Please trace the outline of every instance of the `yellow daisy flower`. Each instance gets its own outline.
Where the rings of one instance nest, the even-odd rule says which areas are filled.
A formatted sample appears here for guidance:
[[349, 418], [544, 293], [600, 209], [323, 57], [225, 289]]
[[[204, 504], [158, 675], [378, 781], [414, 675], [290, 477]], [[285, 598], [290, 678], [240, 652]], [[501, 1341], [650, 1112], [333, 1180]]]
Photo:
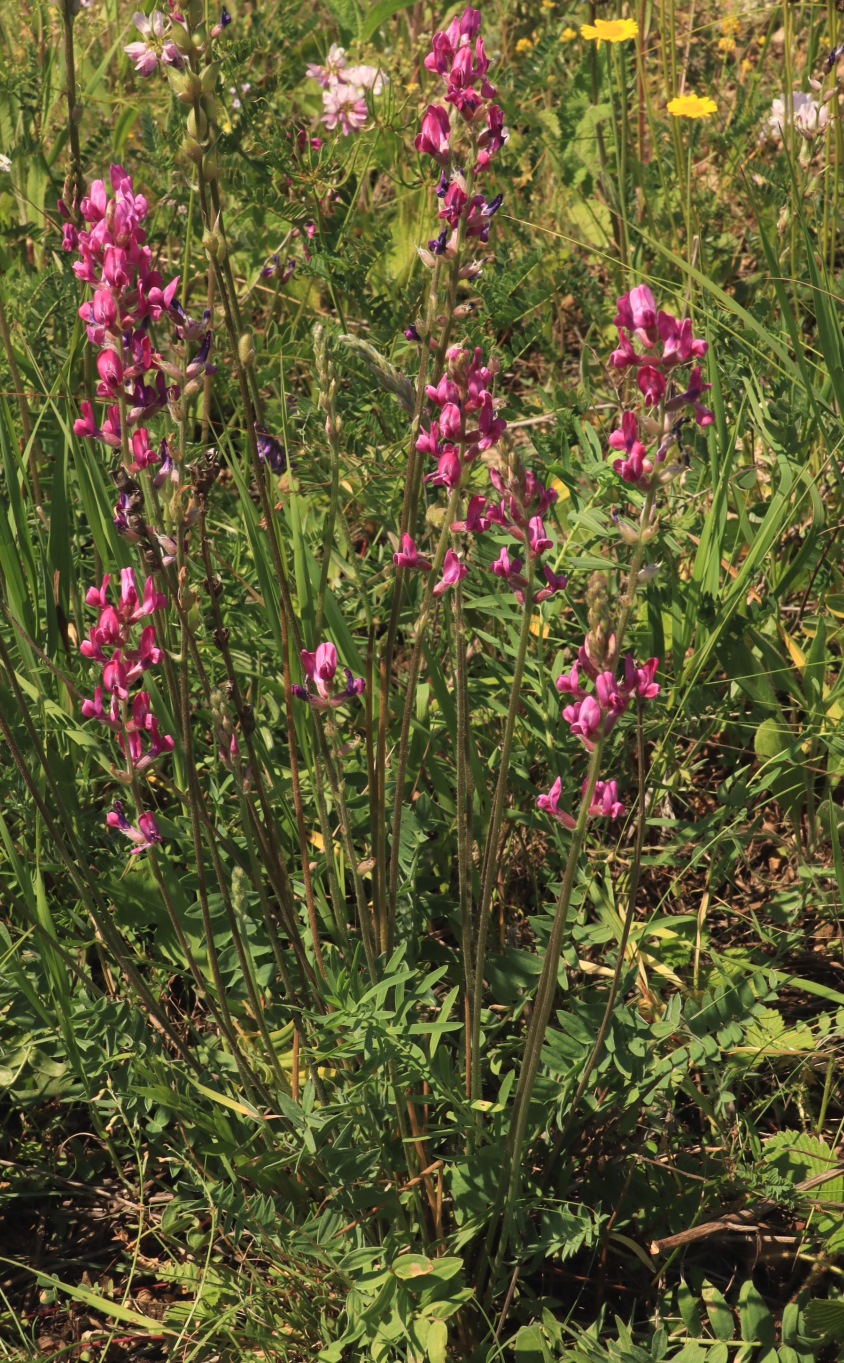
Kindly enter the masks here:
[[515, 45], [515, 51], [517, 55], [521, 55], [531, 50], [533, 45], [532, 39], [527, 38], [520, 38]]
[[556, 8], [556, 0], [541, 0], [541, 6], [543, 10], [550, 11]]
[[719, 51], [725, 54], [732, 54], [736, 49], [736, 43], [734, 38], [730, 36], [725, 36], [719, 39], [717, 46]]
[[693, 93], [688, 93], [671, 100], [666, 107], [668, 112], [672, 117], [692, 119], [707, 118], [717, 112], [717, 106], [714, 101], [707, 97], [701, 97]]
[[595, 25], [583, 25], [580, 30], [581, 37], [589, 41], [616, 43], [625, 41], [636, 37], [640, 29], [634, 19], [608, 20], [596, 19]]
[[562, 32], [560, 36], [560, 42], [564, 42], [568, 43], [573, 41], [577, 38], [577, 34], [576, 30], [570, 27], [566, 27]]
[[721, 33], [725, 36], [738, 36], [741, 26], [738, 18], [732, 16], [724, 19], [721, 23], [720, 27]]
[[749, 71], [753, 70], [752, 63], [746, 58], [742, 60], [740, 69], [742, 75], [746, 75]]

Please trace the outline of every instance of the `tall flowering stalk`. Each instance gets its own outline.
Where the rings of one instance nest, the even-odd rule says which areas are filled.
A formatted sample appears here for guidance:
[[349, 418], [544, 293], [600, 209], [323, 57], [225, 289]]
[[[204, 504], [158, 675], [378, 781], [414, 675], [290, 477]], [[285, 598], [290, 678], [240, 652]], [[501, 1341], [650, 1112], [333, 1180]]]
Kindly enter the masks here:
[[558, 677], [555, 685], [565, 702], [562, 713], [571, 733], [587, 751], [588, 765], [575, 814], [558, 808], [563, 789], [559, 780], [536, 800], [539, 808], [571, 831], [571, 841], [526, 1038], [509, 1131], [499, 1205], [504, 1214], [500, 1227], [493, 1220], [487, 1244], [494, 1268], [500, 1266], [509, 1243], [531, 1101], [540, 1064], [541, 1052], [556, 993], [558, 966], [575, 882], [589, 820], [596, 817], [618, 818], [623, 811], [615, 778], [601, 779], [605, 749], [618, 722], [632, 702], [639, 708], [659, 695], [656, 657], [639, 666], [623, 647], [637, 590], [655, 576], [659, 565], [645, 563], [647, 547], [658, 531], [655, 513], [657, 494], [683, 472], [688, 459], [683, 446], [683, 429], [692, 418], [702, 428], [712, 423], [713, 415], [700, 400], [710, 385], [703, 382], [699, 361], [707, 354], [708, 343], [694, 336], [691, 321], [659, 310], [648, 286], [639, 286], [619, 299], [615, 320], [620, 344], [610, 357], [611, 367], [636, 383], [608, 445], [620, 483], [637, 493], [638, 518], [614, 517], [622, 541], [633, 549], [624, 583], [613, 613], [603, 574], [594, 575], [587, 594], [589, 629], [571, 671]]
[[[456, 548], [449, 545], [451, 523], [459, 520], [461, 490], [466, 470], [478, 453], [495, 445], [506, 427], [495, 413], [491, 372], [480, 356], [451, 345], [454, 327], [472, 308], [458, 298], [460, 282], [476, 279], [485, 262], [472, 256], [477, 244], [487, 244], [491, 223], [503, 200], [500, 194], [489, 199], [478, 189], [508, 135], [488, 74], [490, 64], [480, 32], [481, 12], [468, 8], [444, 30], [435, 34], [424, 67], [443, 81], [443, 102], [427, 105], [415, 143], [417, 151], [434, 162], [438, 177], [435, 189], [441, 228], [418, 252], [431, 276], [426, 305], [405, 334], [420, 344], [420, 361], [410, 434], [407, 475], [398, 536], [403, 549], [395, 556], [396, 578], [391, 614], [380, 664], [380, 708], [372, 824], [377, 836], [374, 898], [381, 948], [388, 953], [393, 943], [398, 885], [398, 854], [412, 708], [421, 663], [424, 638], [435, 602], [464, 577], [467, 568]], [[387, 883], [386, 826], [386, 767], [389, 693], [405, 573], [421, 566], [430, 572], [415, 628], [395, 774], [391, 856]], [[426, 481], [446, 489], [449, 496], [445, 527], [431, 560], [420, 559], [413, 536], [425, 464], [428, 455], [436, 460], [436, 468]], [[427, 427], [421, 427], [427, 403], [437, 414]]]

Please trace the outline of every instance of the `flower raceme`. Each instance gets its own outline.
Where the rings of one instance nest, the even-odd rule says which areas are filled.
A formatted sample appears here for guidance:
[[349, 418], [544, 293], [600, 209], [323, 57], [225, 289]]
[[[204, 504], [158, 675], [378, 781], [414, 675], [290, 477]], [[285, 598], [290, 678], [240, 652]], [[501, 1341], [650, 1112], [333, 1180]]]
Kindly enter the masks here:
[[[612, 462], [614, 470], [626, 482], [647, 492], [655, 478], [661, 483], [680, 470], [661, 468], [690, 408], [697, 425], [704, 427], [713, 423], [713, 414], [700, 400], [711, 385], [704, 383], [699, 362], [708, 353], [708, 342], [694, 336], [690, 318], [680, 319], [658, 308], [651, 290], [644, 284], [631, 290], [618, 300], [614, 323], [618, 332], [618, 345], [610, 357], [611, 366], [622, 372], [635, 371], [638, 390], [645, 408], [660, 410], [663, 420], [662, 438], [653, 458], [648, 458], [646, 448], [640, 438], [640, 422], [635, 412], [627, 410], [622, 413], [620, 427], [609, 436], [609, 447], [625, 456]], [[692, 365], [684, 389], [678, 379], [679, 370]]]
[[[138, 592], [133, 569], [125, 568], [120, 573], [120, 594], [116, 604], [112, 603], [109, 587], [112, 575], [105, 575], [99, 587], [90, 587], [86, 594], [86, 605], [99, 611], [98, 620], [80, 646], [81, 655], [101, 668], [102, 682], [95, 687], [93, 699], [82, 700], [81, 712], [84, 718], [96, 720], [114, 733], [126, 765], [122, 773], [112, 768], [116, 777], [127, 784], [173, 750], [174, 739], [160, 731], [158, 721], [151, 709], [151, 697], [147, 691], [139, 691], [130, 699], [130, 690], [148, 670], [161, 662], [163, 655], [155, 643], [155, 626], [145, 621], [166, 608], [167, 598], [157, 591], [152, 577], [146, 579], [142, 593]], [[133, 841], [132, 855], [139, 853], [162, 840], [152, 814], [140, 814], [137, 826], [129, 824], [118, 801], [106, 820], [108, 827], [121, 832]], [[137, 640], [133, 633], [139, 625], [143, 626]]]
[[345, 137], [365, 128], [369, 115], [365, 93], [380, 94], [387, 79], [380, 68], [369, 65], [347, 65], [345, 49], [333, 43], [324, 64], [309, 64], [306, 70], [306, 76], [317, 81], [322, 89], [323, 108], [322, 123], [332, 131], [338, 128]]
[[[178, 483], [182, 450], [170, 446], [166, 439], [153, 443], [147, 423], [165, 407], [178, 423], [182, 402], [197, 390], [199, 377], [215, 372], [209, 360], [212, 338], [209, 312], [197, 322], [187, 316], [177, 298], [178, 276], [166, 283], [155, 266], [143, 226], [149, 209], [145, 197], [135, 193], [131, 177], [117, 164], [110, 170], [111, 197], [102, 181], [94, 181], [79, 208], [85, 227], [79, 231], [70, 223], [65, 224], [62, 248], [79, 253], [73, 268], [78, 278], [93, 287], [93, 297], [78, 309], [90, 343], [98, 349], [96, 397], [107, 404], [105, 414], [98, 419], [90, 402], [83, 401], [73, 428], [75, 435], [98, 442], [122, 454], [126, 473], [132, 475], [147, 471], [155, 488]], [[172, 325], [175, 353], [168, 360], [158, 351], [153, 333], [155, 325], [165, 320]], [[119, 533], [135, 538], [123, 499], [115, 508], [114, 521]], [[199, 342], [197, 353], [189, 357], [189, 343]]]
[[335, 680], [338, 664], [337, 650], [332, 643], [326, 642], [319, 645], [315, 651], [302, 650], [300, 655], [306, 679], [312, 684], [316, 694], [312, 694], [305, 686], [291, 685], [291, 692], [296, 698], [310, 703], [315, 709], [322, 710], [341, 706], [348, 700], [363, 693], [366, 684], [362, 678], [355, 679], [350, 669], [345, 667], [346, 686], [341, 692], [336, 691]]

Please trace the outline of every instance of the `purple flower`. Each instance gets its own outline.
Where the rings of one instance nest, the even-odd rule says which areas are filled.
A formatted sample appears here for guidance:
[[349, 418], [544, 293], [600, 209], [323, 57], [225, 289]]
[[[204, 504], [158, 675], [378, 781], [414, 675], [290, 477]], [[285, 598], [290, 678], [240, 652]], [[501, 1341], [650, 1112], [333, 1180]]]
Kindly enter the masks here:
[[140, 42], [136, 41], [124, 47], [124, 51], [129, 55], [139, 75], [146, 77], [151, 76], [157, 67], [161, 45], [167, 26], [167, 22], [163, 13], [155, 9], [149, 17], [140, 12], [135, 13], [133, 20], [135, 27], [147, 41]]
[[264, 431], [256, 431], [256, 435], [259, 458], [270, 466], [274, 473], [281, 474], [287, 470], [287, 457], [283, 446], [275, 437]]
[[714, 419], [713, 413], [699, 402], [700, 396], [711, 388], [711, 384], [703, 384], [700, 366], [695, 366], [691, 372], [688, 390], [667, 401], [665, 409], [667, 413], [681, 409], [683, 406], [690, 405], [694, 408], [695, 420], [699, 426], [705, 427], [713, 423]]
[[586, 694], [579, 685], [579, 664], [575, 662], [569, 674], [562, 674], [556, 679], [555, 686], [560, 693], [571, 696], [575, 700], [584, 700]]
[[623, 412], [621, 427], [612, 433], [609, 438], [609, 444], [612, 449], [624, 451], [628, 458], [613, 461], [613, 470], [627, 482], [635, 484], [641, 483], [646, 476], [652, 472], [652, 463], [647, 460], [645, 447], [638, 439], [638, 423], [634, 412]]
[[335, 694], [334, 680], [338, 664], [336, 648], [331, 642], [324, 642], [313, 653], [302, 649], [301, 658], [306, 677], [315, 685], [317, 695], [312, 695], [302, 686], [291, 686], [291, 693], [297, 698], [308, 702], [318, 710], [343, 705], [347, 699], [362, 694], [366, 685], [362, 678], [355, 679], [349, 668], [345, 668], [346, 686], [342, 692]]

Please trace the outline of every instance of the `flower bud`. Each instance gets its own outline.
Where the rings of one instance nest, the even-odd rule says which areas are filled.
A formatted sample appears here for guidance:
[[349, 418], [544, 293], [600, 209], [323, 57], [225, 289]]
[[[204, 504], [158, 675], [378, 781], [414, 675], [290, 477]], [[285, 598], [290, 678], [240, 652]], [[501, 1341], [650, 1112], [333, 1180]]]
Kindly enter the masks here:
[[209, 94], [213, 94], [216, 86], [220, 63], [211, 63], [203, 71], [201, 77], [201, 91], [203, 95]]
[[203, 150], [200, 144], [192, 136], [186, 136], [181, 143], [181, 149], [184, 155], [192, 162], [197, 165], [201, 163], [203, 158]]
[[193, 104], [200, 94], [201, 88], [199, 77], [188, 69], [180, 69], [169, 65], [165, 68], [168, 80], [174, 93], [179, 101], [186, 104]]
[[201, 168], [204, 179], [209, 182], [216, 179], [218, 172], [218, 165], [216, 153], [212, 150], [205, 154], [202, 158]]
[[189, 0], [188, 11], [191, 26], [195, 27], [203, 23], [205, 15], [205, 7], [204, 0]]
[[417, 247], [417, 251], [420, 259], [425, 266], [430, 270], [433, 270], [435, 265], [435, 258], [431, 252], [426, 249], [421, 247]]
[[208, 255], [211, 259], [221, 263], [225, 260], [227, 254], [225, 240], [221, 231], [215, 228], [214, 230], [206, 230], [203, 235], [203, 245]]
[[628, 520], [619, 516], [613, 516], [619, 534], [626, 544], [633, 546], [638, 545], [640, 538], [640, 534], [638, 529]]
[[173, 42], [175, 46], [181, 53], [186, 54], [190, 52], [191, 46], [190, 36], [184, 26], [178, 22], [174, 22], [168, 35], [169, 40]]
[[201, 53], [204, 49], [208, 37], [207, 30], [204, 22], [194, 27], [191, 36], [191, 45], [194, 52]]
[[201, 108], [198, 110], [191, 109], [187, 117], [187, 130], [190, 136], [200, 141], [206, 139], [208, 132], [208, 119]]
[[200, 384], [195, 378], [186, 383], [182, 390], [182, 396], [186, 398], [190, 398], [200, 391]]
[[251, 332], [244, 332], [241, 336], [238, 343], [238, 352], [241, 364], [248, 368], [254, 363], [255, 353], [254, 341]]
[[645, 585], [656, 577], [659, 572], [661, 567], [661, 563], [656, 563], [648, 565], [637, 573], [637, 583], [640, 585]]

